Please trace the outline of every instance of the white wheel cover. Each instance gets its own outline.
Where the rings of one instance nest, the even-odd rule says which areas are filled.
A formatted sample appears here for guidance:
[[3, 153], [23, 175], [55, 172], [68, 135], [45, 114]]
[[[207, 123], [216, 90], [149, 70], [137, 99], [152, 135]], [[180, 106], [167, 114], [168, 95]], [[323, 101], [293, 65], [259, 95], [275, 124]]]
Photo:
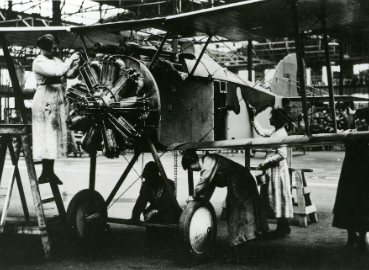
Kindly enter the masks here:
[[191, 246], [194, 252], [201, 254], [207, 251], [212, 240], [213, 234], [213, 219], [211, 213], [208, 209], [204, 207], [199, 207], [193, 215], [190, 222], [189, 231], [189, 238]]

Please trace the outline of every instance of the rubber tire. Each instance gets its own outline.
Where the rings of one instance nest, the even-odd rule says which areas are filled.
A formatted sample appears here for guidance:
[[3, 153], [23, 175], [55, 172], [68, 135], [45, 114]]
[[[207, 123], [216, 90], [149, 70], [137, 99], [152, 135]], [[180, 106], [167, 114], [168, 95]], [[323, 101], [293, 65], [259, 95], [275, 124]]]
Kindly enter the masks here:
[[[79, 192], [73, 197], [68, 207], [67, 212], [67, 217], [66, 221], [69, 232], [72, 237], [72, 240], [89, 248], [96, 248], [105, 237], [106, 233], [107, 223], [107, 209], [104, 198], [96, 191], [87, 189]], [[90, 215], [95, 213], [98, 211], [101, 215], [99, 218], [89, 223], [89, 227], [83, 226], [82, 222], [84, 221], [77, 215], [85, 214]], [[86, 208], [82, 209], [80, 208], [88, 206], [91, 207], [86, 210]], [[79, 213], [79, 210], [82, 210], [82, 213]]]
[[[181, 257], [182, 260], [195, 259], [207, 259], [213, 257], [216, 240], [217, 230], [217, 221], [215, 212], [214, 208], [210, 202], [206, 201], [190, 201], [182, 213], [179, 223], [179, 245]], [[195, 251], [192, 247], [190, 241], [189, 234], [189, 230], [192, 219], [196, 211], [201, 208], [206, 208], [210, 212], [213, 222], [213, 229], [211, 232], [212, 234], [210, 242], [206, 251], [205, 251], [200, 254]]]

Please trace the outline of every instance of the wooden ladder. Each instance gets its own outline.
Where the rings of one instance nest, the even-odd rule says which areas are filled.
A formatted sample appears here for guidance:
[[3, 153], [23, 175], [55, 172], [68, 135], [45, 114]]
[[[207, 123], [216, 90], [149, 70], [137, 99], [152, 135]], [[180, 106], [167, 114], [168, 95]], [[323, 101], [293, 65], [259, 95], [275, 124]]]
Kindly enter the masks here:
[[[50, 242], [46, 226], [45, 217], [40, 194], [38, 186], [36, 173], [33, 161], [31, 148], [28, 135], [31, 130], [31, 125], [0, 125], [0, 178], [1, 181], [6, 157], [7, 149], [9, 149], [13, 169], [8, 186], [0, 222], [0, 233], [9, 233], [35, 235], [41, 236], [41, 239], [46, 258], [50, 257]], [[21, 179], [18, 166], [19, 155], [21, 147], [23, 149], [25, 161], [30, 182], [32, 196], [35, 207], [37, 221], [37, 225], [31, 222]], [[16, 180], [20, 195], [24, 216], [24, 222], [20, 223], [7, 223], [7, 216], [13, 189], [14, 183]], [[12, 142], [12, 136], [16, 137], [18, 144], [18, 148], [15, 152]]]
[[[5, 34], [0, 35], [0, 43], [3, 50], [4, 58], [8, 70], [12, 88], [15, 99], [15, 108], [19, 111], [21, 120], [23, 124], [13, 125], [0, 125], [0, 182], [1, 180], [8, 147], [9, 149], [11, 160], [14, 167], [8, 188], [2, 215], [0, 222], [0, 233], [12, 232], [19, 234], [23, 234], [40, 235], [46, 259], [50, 256], [50, 243], [45, 218], [44, 210], [42, 204], [55, 200], [59, 213], [60, 218], [65, 220], [66, 215], [59, 189], [56, 185], [50, 184], [54, 197], [42, 201], [39, 190], [35, 168], [33, 160], [30, 139], [32, 127], [28, 122], [28, 117], [26, 111], [22, 89], [20, 84], [18, 78], [11, 54], [8, 47], [8, 43]], [[31, 191], [36, 212], [38, 226], [30, 224], [29, 214], [22, 184], [18, 167], [18, 161], [21, 146], [23, 150], [30, 183], [31, 187]], [[20, 194], [25, 220], [25, 224], [20, 225], [12, 224], [6, 224], [6, 220], [13, 187], [15, 179], [16, 180]], [[19, 147], [15, 152], [12, 143], [12, 136], [16, 137]]]
[[[53, 196], [49, 198], [40, 200], [42, 204], [44, 204], [52, 202], [55, 202], [59, 215], [49, 218], [45, 219], [47, 224], [60, 220], [65, 227], [66, 223], [66, 212], [61, 194], [58, 186], [59, 185], [54, 182], [49, 182]], [[41, 161], [38, 161], [33, 163], [37, 165], [41, 164]], [[41, 183], [44, 184], [48, 184], [46, 183]]]

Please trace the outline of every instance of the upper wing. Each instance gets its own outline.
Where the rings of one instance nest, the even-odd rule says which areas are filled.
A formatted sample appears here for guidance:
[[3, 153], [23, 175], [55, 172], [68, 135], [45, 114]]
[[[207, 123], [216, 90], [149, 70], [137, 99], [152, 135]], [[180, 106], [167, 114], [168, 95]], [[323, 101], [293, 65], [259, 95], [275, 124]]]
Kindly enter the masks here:
[[345, 143], [346, 141], [363, 140], [369, 141], [369, 132], [354, 132], [350, 133], [325, 133], [310, 135], [297, 135], [274, 138], [263, 138], [249, 139], [231, 140], [196, 142], [175, 143], [169, 146], [166, 150], [173, 151], [179, 151], [189, 149], [207, 150], [224, 148], [239, 149], [252, 148], [250, 149], [270, 148], [283, 146], [296, 147], [319, 145], [336, 145]]
[[[73, 32], [72, 29], [74, 27], [62, 26], [56, 26], [52, 27], [0, 27], [0, 34], [4, 35], [8, 41], [9, 45], [27, 47], [33, 46], [35, 48], [37, 40], [42, 35], [51, 33], [57, 36], [59, 40], [60, 46], [64, 48], [82, 48], [83, 46], [82, 42], [80, 38], [78, 38], [78, 33]], [[95, 30], [97, 31], [90, 32], [85, 35], [86, 36], [85, 40], [88, 47], [92, 47], [95, 43], [100, 42], [106, 44], [114, 45], [119, 46], [119, 36], [111, 33]]]
[[[157, 28], [171, 33], [171, 38], [179, 35], [183, 37], [191, 37], [199, 34], [216, 35], [235, 41], [262, 38], [285, 37], [294, 33], [292, 12], [288, 0], [249, 0], [241, 2], [225, 5], [213, 8], [166, 17], [116, 22], [103, 24], [96, 24], [87, 26], [61, 27], [8, 27], [0, 28], [0, 33], [6, 33], [7, 38], [11, 44], [23, 46], [34, 46], [37, 38], [44, 33], [58, 32], [62, 47], [82, 47], [80, 39], [75, 39], [76, 34], [85, 34], [87, 38], [86, 42], [88, 46], [98, 42], [117, 46], [119, 42], [119, 31], [130, 30], [140, 30], [148, 28]], [[350, 35], [356, 35], [359, 39], [364, 32], [369, 31], [369, 0], [298, 0], [297, 5], [300, 28], [306, 31], [321, 30], [319, 19], [323, 14], [327, 17], [326, 21], [328, 32], [331, 36]]]
[[[248, 0], [245, 1], [187, 13], [165, 17], [149, 19], [117, 22], [90, 26], [74, 27], [72, 31], [79, 32], [99, 30], [106, 31], [116, 31], [141, 29], [151, 27], [171, 32], [172, 36], [192, 37], [200, 34], [215, 35], [221, 36], [233, 41], [238, 41], [261, 38], [278, 38], [289, 36], [294, 34], [293, 14], [288, 0]], [[365, 0], [298, 0], [297, 6], [300, 28], [306, 31], [322, 30], [322, 27], [319, 19], [325, 13], [328, 33], [332, 36], [336, 36], [359, 33], [363, 31], [369, 31], [369, 1]]]

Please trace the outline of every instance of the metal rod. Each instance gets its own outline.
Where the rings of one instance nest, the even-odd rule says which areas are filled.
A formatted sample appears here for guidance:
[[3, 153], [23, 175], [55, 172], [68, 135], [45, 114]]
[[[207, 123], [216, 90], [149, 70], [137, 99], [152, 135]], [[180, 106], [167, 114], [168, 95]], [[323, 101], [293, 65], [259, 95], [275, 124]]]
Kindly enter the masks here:
[[293, 18], [294, 32], [295, 36], [296, 52], [296, 56], [298, 68], [298, 76], [300, 84], [301, 96], [303, 110], [304, 114], [305, 130], [306, 134], [310, 134], [310, 129], [308, 115], [307, 103], [305, 87], [304, 68], [302, 54], [301, 49], [302, 45], [300, 41], [300, 37], [298, 20], [298, 16], [296, 4], [297, 0], [292, 0], [291, 2], [291, 6]]
[[343, 95], [343, 83], [344, 75], [343, 77], [344, 55], [344, 42], [342, 40], [339, 42], [340, 54], [340, 66], [339, 83], [339, 95]]
[[149, 69], [151, 69], [153, 65], [159, 56], [162, 49], [168, 37], [170, 32], [169, 31], [165, 34], [164, 38], [155, 54], [152, 59], [152, 60], [149, 66]]
[[119, 180], [106, 201], [106, 206], [108, 207], [114, 197], [118, 191], [124, 181], [128, 175], [134, 164], [137, 160], [139, 157], [141, 153], [141, 151], [137, 150], [129, 163], [126, 168]]
[[248, 80], [251, 81], [252, 81], [252, 77], [253, 63], [253, 59], [252, 54], [253, 46], [252, 41], [250, 38], [248, 41], [247, 53], [248, 61], [247, 59], [248, 73]]
[[96, 159], [97, 151], [92, 151], [92, 153], [90, 155], [90, 173], [89, 184], [89, 188], [90, 190], [94, 190], [95, 189], [96, 175]]
[[153, 143], [152, 142], [150, 138], [147, 138], [147, 142], [149, 146], [154, 160], [158, 167], [160, 173], [165, 185], [168, 192], [170, 196], [170, 198], [173, 204], [173, 206], [180, 208], [179, 204], [174, 195], [174, 192], [170, 184], [166, 174], [163, 166], [161, 162], [158, 154]]
[[87, 59], [87, 63], [88, 61], [90, 64], [90, 60], [88, 56], [87, 47], [83, 34], [80, 34], [80, 38], [83, 44], [83, 48]]
[[245, 166], [246, 168], [250, 168], [251, 160], [251, 156], [250, 151], [252, 150], [248, 147], [245, 147]]
[[115, 218], [107, 218], [107, 222], [112, 223], [129, 225], [138, 226], [152, 227], [167, 228], [178, 228], [178, 224], [160, 223], [156, 223], [146, 222], [138, 220], [127, 219]]
[[[331, 109], [332, 117], [334, 131], [336, 134], [337, 130], [337, 125], [335, 107], [333, 84], [332, 73], [330, 56], [329, 49], [327, 34], [326, 23], [325, 17], [325, 13], [324, 11], [324, 15], [321, 19], [323, 30], [323, 41], [325, 49], [325, 55], [327, 71], [328, 86], [329, 98], [330, 105]], [[323, 10], [325, 9], [323, 5]]]
[[191, 71], [190, 76], [193, 76], [194, 73], [202, 58], [203, 54], [204, 54], [209, 43], [211, 41], [212, 35], [210, 35], [207, 40], [197, 60], [194, 66]]
[[194, 187], [193, 172], [189, 167], [188, 169], [188, 184], [189, 196], [193, 196], [194, 194]]

